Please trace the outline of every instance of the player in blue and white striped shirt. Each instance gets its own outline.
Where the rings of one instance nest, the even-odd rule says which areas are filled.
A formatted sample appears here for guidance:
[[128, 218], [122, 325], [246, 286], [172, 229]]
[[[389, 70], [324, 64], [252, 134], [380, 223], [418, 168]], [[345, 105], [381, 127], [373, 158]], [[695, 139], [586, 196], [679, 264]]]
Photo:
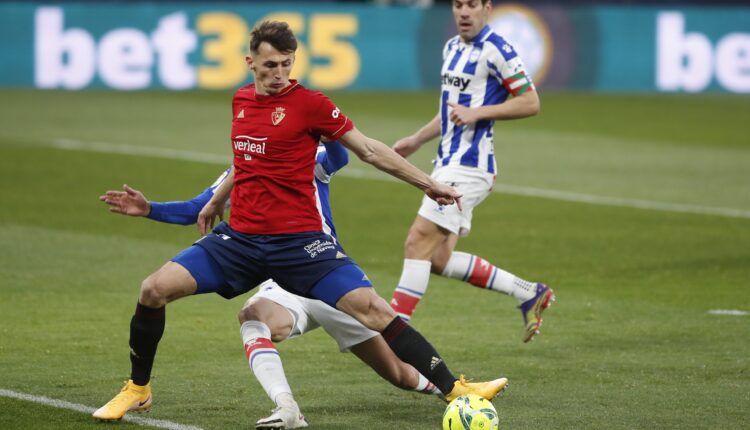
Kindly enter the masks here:
[[542, 321], [542, 312], [554, 298], [552, 290], [544, 284], [529, 282], [499, 268], [480, 257], [454, 250], [459, 237], [469, 234], [473, 209], [490, 194], [497, 170], [493, 144], [493, 121], [530, 117], [539, 113], [540, 103], [535, 87], [520, 58], [511, 45], [486, 24], [493, 5], [489, 0], [454, 0], [452, 10], [459, 34], [446, 42], [443, 52], [442, 79], [439, 113], [415, 134], [397, 141], [393, 149], [404, 157], [413, 153], [430, 140], [440, 136], [432, 178], [455, 187], [462, 195], [462, 211], [456, 205], [441, 206], [425, 198], [406, 239], [404, 267], [399, 283], [394, 293], [391, 305], [403, 319], [410, 319], [416, 306], [427, 288], [430, 272], [467, 282], [478, 287], [503, 292], [517, 299], [524, 319], [524, 341], [528, 342], [537, 334]]

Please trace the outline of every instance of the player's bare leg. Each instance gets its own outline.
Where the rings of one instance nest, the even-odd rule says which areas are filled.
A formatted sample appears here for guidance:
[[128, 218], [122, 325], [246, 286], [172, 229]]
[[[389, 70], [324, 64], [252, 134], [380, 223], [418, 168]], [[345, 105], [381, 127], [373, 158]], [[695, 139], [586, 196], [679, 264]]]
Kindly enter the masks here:
[[436, 247], [432, 253], [431, 262], [431, 272], [438, 275], [442, 275], [453, 253], [459, 238], [457, 234], [449, 233], [443, 236], [443, 241]]
[[163, 333], [165, 324], [165, 307], [167, 303], [196, 292], [197, 284], [191, 274], [182, 266], [173, 262], [169, 262], [145, 279], [142, 283], [138, 302], [134, 316], [131, 320], [130, 339], [131, 378], [120, 392], [109, 402], [94, 412], [93, 417], [103, 421], [119, 420], [129, 411], [147, 411], [151, 408], [152, 399], [149, 381], [158, 343]]
[[381, 336], [376, 336], [351, 347], [351, 352], [366, 364], [372, 368], [377, 374], [395, 386], [407, 390], [411, 390], [427, 394], [441, 394], [439, 390], [413, 367], [405, 363], [398, 358]]
[[480, 257], [455, 250], [459, 236], [418, 215], [409, 231], [405, 246], [405, 257], [403, 271], [398, 285], [394, 292], [391, 305], [403, 319], [409, 320], [427, 288], [429, 280], [429, 274], [432, 273], [466, 282], [477, 287], [503, 293], [517, 298], [524, 322], [523, 342], [529, 342], [538, 333], [542, 323], [542, 313], [554, 300], [554, 294], [551, 288], [543, 284], [527, 281], [494, 265]]
[[372, 288], [358, 288], [348, 292], [337, 301], [336, 307], [343, 312], [348, 314], [356, 319], [366, 327], [375, 331], [382, 332], [396, 316], [395, 312], [391, 308]]
[[272, 342], [281, 342], [289, 336], [294, 325], [294, 319], [292, 315], [287, 309], [271, 300], [256, 297], [248, 300], [238, 314], [238, 318], [241, 326], [240, 330], [249, 366], [258, 381], [276, 406], [271, 415], [256, 421], [256, 428], [263, 429], [287, 429], [307, 427], [307, 423], [292, 395], [291, 389], [286, 378], [280, 356]]
[[[478, 256], [454, 250], [457, 239], [457, 235], [453, 235], [435, 252], [432, 268], [433, 272], [442, 276], [459, 280], [466, 282], [476, 287], [506, 294], [516, 299], [524, 321], [524, 330], [522, 338], [524, 342], [530, 342], [538, 332], [542, 322], [542, 313], [554, 300], [554, 293], [551, 288], [544, 284], [527, 281], [494, 265], [486, 260]], [[455, 241], [450, 240], [454, 237]]]
[[355, 318], [361, 323], [372, 330], [379, 331], [389, 346], [398, 358], [414, 367], [418, 372], [428, 378], [450, 400], [463, 394], [473, 393], [489, 399], [495, 397], [507, 384], [507, 379], [503, 378], [488, 382], [470, 384], [454, 376], [433, 346], [417, 331], [396, 315], [387, 302], [377, 295], [373, 288], [365, 287], [351, 290], [339, 299], [337, 303], [337, 308]]
[[405, 256], [401, 277], [391, 300], [391, 305], [398, 315], [406, 321], [410, 320], [415, 309], [427, 288], [432, 267], [432, 260], [437, 251], [449, 238], [451, 233], [431, 221], [418, 215], [411, 226], [404, 246]]

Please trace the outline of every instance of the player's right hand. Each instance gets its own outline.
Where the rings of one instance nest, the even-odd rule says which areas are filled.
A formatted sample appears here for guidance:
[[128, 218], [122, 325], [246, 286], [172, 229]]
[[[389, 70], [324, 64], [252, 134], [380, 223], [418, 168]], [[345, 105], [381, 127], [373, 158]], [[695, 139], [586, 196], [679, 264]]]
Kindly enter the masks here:
[[417, 140], [414, 136], [409, 136], [399, 140], [393, 145], [392, 149], [401, 156], [405, 158], [417, 151], [421, 146]]
[[433, 184], [428, 188], [424, 190], [425, 194], [429, 197], [434, 200], [440, 205], [450, 205], [455, 203], [460, 211], [462, 207], [460, 199], [462, 196], [456, 189], [448, 185], [433, 180]]
[[213, 229], [216, 217], [223, 221], [224, 208], [225, 204], [220, 204], [212, 199], [201, 209], [201, 210], [198, 216], [196, 225], [200, 234], [205, 235]]
[[133, 216], [147, 216], [151, 210], [149, 202], [141, 192], [130, 187], [126, 184], [123, 184], [123, 191], [119, 191], [109, 190], [103, 195], [99, 197], [99, 200], [109, 205], [110, 212]]

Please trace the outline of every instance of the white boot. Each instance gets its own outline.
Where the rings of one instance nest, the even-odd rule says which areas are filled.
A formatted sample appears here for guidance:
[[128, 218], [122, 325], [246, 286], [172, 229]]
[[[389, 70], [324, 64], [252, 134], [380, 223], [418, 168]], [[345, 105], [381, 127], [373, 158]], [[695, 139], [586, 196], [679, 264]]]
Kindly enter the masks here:
[[270, 416], [261, 419], [256, 422], [256, 429], [292, 429], [308, 427], [308, 424], [298, 408], [296, 408], [289, 406], [280, 406], [275, 408]]

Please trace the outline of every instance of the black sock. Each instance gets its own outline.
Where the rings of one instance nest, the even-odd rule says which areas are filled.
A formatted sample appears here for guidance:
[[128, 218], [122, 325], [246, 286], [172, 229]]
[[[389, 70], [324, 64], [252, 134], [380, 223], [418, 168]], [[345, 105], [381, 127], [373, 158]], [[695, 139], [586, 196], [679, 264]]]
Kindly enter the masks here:
[[138, 303], [130, 327], [130, 340], [131, 378], [135, 384], [143, 386], [149, 382], [157, 346], [163, 334], [165, 325], [165, 306], [154, 309]]
[[391, 348], [400, 359], [414, 367], [431, 382], [445, 395], [452, 391], [456, 379], [432, 345], [417, 331], [399, 317], [396, 317], [381, 333], [384, 338]]

